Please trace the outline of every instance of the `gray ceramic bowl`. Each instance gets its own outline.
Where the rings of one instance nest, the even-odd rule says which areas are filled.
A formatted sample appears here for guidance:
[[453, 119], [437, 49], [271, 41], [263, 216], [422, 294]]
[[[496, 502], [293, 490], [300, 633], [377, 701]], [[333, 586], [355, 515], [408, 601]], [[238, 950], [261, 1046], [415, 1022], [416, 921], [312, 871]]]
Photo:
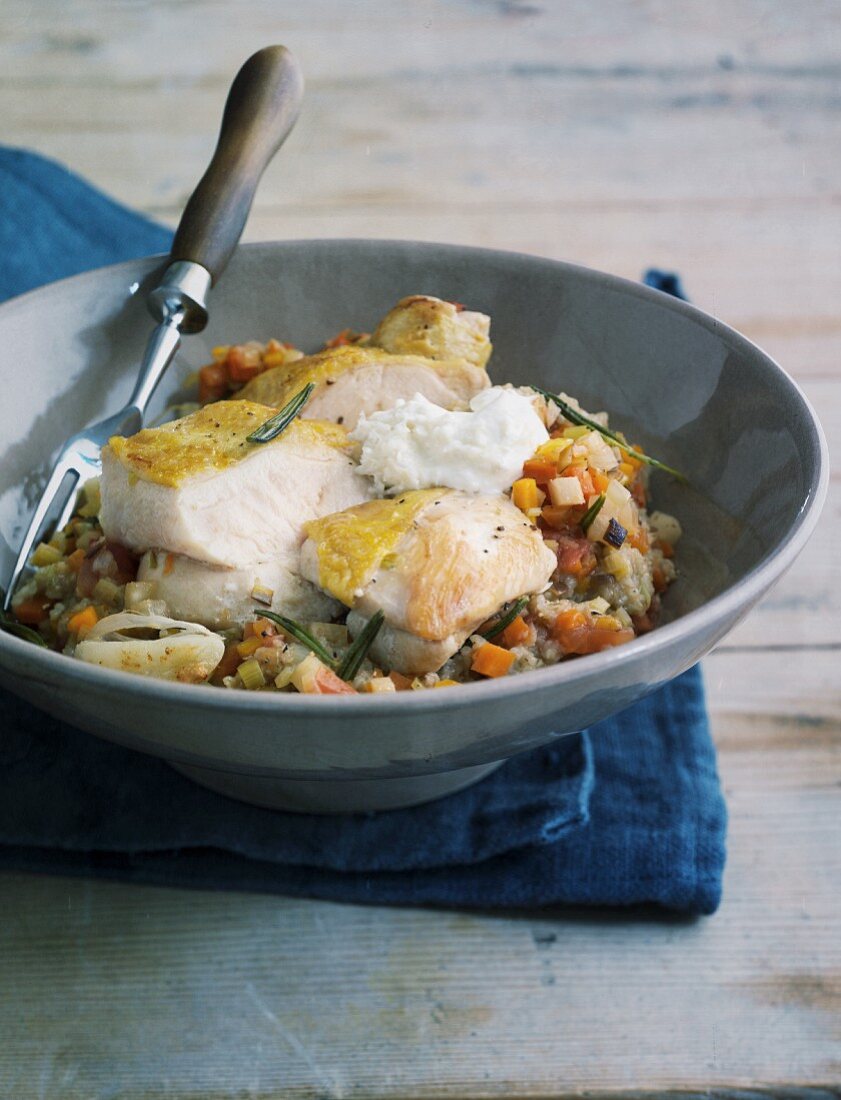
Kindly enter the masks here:
[[[635, 284], [575, 266], [510, 253], [409, 242], [329, 241], [250, 244], [241, 248], [212, 298], [212, 322], [201, 336], [188, 337], [156, 400], [160, 406], [216, 344], [277, 336], [310, 350], [344, 326], [367, 329], [401, 296], [420, 291], [463, 302], [492, 316], [495, 350], [490, 372], [497, 379], [560, 388], [579, 397], [585, 407], [610, 410], [613, 425], [690, 477], [691, 489], [657, 473], [652, 481], [656, 506], [679, 516], [685, 531], [678, 558], [681, 577], [668, 593], [665, 626], [625, 646], [529, 674], [435, 692], [332, 698], [242, 693], [154, 681], [93, 667], [0, 634], [0, 682], [38, 706], [92, 733], [167, 760], [206, 786], [255, 803], [295, 809], [337, 811], [405, 806], [456, 790], [492, 770], [500, 761], [593, 723], [628, 705], [691, 666], [740, 620], [795, 559], [816, 523], [828, 480], [825, 444], [816, 417], [799, 389], [774, 362], [740, 335], [690, 306]], [[0, 344], [20, 383], [6, 390], [0, 411], [0, 568], [6, 573], [13, 544], [62, 439], [125, 402], [150, 324], [143, 298], [160, 258], [113, 266], [45, 287], [0, 306]]]

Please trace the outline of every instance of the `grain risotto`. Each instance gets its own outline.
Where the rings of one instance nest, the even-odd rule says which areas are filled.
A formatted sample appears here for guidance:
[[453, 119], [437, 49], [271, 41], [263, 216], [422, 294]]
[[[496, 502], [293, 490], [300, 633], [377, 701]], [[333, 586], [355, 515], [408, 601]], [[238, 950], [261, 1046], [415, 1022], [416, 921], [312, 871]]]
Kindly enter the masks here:
[[400, 301], [370, 334], [344, 330], [311, 356], [278, 339], [219, 347], [194, 380], [196, 401], [171, 408], [161, 423], [103, 447], [101, 477], [84, 485], [71, 521], [35, 550], [4, 627], [82, 661], [137, 674], [238, 690], [316, 694], [388, 693], [441, 688], [520, 673], [623, 645], [656, 627], [662, 596], [675, 577], [674, 549], [681, 532], [677, 519], [649, 509], [648, 476], [652, 466], [681, 477], [612, 430], [606, 413], [589, 413], [567, 394], [491, 382], [485, 369], [491, 353], [489, 317], [440, 299], [418, 294]]

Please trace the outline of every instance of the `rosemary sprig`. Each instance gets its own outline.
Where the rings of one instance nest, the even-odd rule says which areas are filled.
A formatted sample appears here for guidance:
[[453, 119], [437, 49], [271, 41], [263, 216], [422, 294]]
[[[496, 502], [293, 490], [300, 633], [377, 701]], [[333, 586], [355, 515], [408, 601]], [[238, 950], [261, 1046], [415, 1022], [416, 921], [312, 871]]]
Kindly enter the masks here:
[[310, 382], [300, 391], [279, 411], [273, 416], [264, 422], [250, 434], [246, 438], [248, 442], [257, 443], [263, 443], [271, 441], [283, 432], [292, 422], [302, 410], [315, 388], [314, 383]]
[[336, 662], [332, 654], [303, 626], [291, 619], [270, 611], [259, 611], [258, 617], [267, 618], [281, 627], [284, 632], [295, 638], [312, 652], [331, 669], [335, 670]]
[[587, 510], [580, 521], [580, 525], [584, 533], [586, 534], [605, 502], [605, 494], [601, 493]]
[[485, 630], [480, 632], [484, 638], [489, 639], [495, 637], [504, 631], [517, 617], [527, 605], [529, 601], [529, 596], [523, 596], [511, 604], [507, 611], [502, 614], [492, 625]]
[[683, 483], [687, 483], [688, 479], [676, 469], [631, 447], [616, 433], [592, 420], [578, 411], [558, 396], [531, 383], [530, 388], [558, 407], [565, 418], [574, 424], [586, 426], [598, 432], [606, 439], [615, 444], [636, 460], [670, 474]]
[[347, 651], [343, 660], [337, 670], [338, 677], [346, 681], [352, 681], [358, 672], [384, 621], [384, 613], [379, 609], [369, 620]]
[[4, 611], [0, 609], [0, 630], [6, 632], [23, 640], [34, 643], [42, 647], [47, 648], [47, 644], [41, 635], [35, 630], [30, 627], [20, 623], [13, 619]]

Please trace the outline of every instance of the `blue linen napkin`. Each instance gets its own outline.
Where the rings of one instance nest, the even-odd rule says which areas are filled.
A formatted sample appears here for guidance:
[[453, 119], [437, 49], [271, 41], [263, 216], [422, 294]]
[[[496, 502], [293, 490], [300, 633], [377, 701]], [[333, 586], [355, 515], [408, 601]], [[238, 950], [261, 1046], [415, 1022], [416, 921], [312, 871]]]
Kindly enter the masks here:
[[[97, 739], [48, 716], [10, 694], [0, 692], [0, 867], [65, 874], [94, 874], [134, 881], [208, 888], [245, 889], [358, 902], [487, 908], [517, 908], [569, 904], [624, 906], [651, 903], [686, 913], [712, 913], [720, 901], [726, 817], [706, 715], [700, 670], [696, 667], [638, 704], [583, 733], [516, 758], [474, 787], [424, 806], [375, 815], [329, 816], [285, 814], [240, 804], [198, 787], [160, 761]], [[0, 299], [81, 270], [169, 248], [170, 232], [114, 202], [56, 163], [29, 152], [0, 147], [0, 256]], [[651, 270], [645, 282], [682, 297], [676, 275]]]

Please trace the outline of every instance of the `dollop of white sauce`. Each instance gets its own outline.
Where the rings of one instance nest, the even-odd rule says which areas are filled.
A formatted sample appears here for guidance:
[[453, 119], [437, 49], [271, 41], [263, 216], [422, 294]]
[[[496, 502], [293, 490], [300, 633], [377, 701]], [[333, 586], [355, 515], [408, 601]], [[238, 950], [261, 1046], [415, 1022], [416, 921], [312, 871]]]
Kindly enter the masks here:
[[471, 398], [468, 411], [449, 411], [434, 404], [418, 393], [409, 400], [400, 400], [392, 408], [361, 417], [350, 438], [361, 443], [360, 471], [373, 479], [378, 491], [382, 493], [437, 487], [446, 487], [480, 493], [496, 493], [506, 491], [521, 474], [522, 465], [549, 436], [530, 398], [504, 387], [490, 387]]

